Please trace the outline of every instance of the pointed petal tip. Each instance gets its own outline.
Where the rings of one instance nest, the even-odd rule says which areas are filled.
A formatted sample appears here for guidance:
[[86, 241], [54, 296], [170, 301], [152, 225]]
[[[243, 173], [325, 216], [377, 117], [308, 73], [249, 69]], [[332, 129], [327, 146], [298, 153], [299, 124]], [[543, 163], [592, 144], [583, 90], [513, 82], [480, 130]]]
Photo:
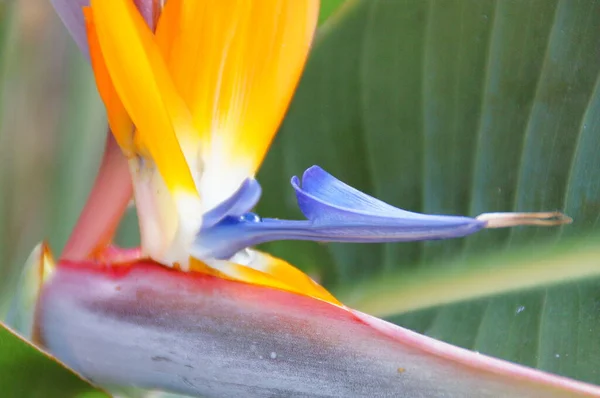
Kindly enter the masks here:
[[351, 309], [350, 312], [368, 325], [397, 341], [401, 341], [416, 348], [444, 358], [451, 361], [457, 366], [462, 365], [482, 374], [488, 372], [504, 378], [514, 384], [525, 383], [536, 385], [536, 392], [542, 396], [553, 396], [555, 395], [600, 397], [600, 387], [590, 384], [551, 373], [482, 354], [416, 333], [370, 315]]
[[51, 278], [54, 273], [56, 269], [56, 265], [53, 254], [48, 243], [45, 241], [41, 243], [41, 263], [40, 265], [42, 278], [42, 282], [47, 282]]
[[49, 280], [54, 273], [56, 268], [53, 256], [48, 244], [44, 241], [35, 246], [22, 268], [21, 274], [12, 294], [8, 311], [6, 318], [6, 322], [23, 336], [29, 339], [34, 338], [35, 309], [39, 296], [44, 284]]

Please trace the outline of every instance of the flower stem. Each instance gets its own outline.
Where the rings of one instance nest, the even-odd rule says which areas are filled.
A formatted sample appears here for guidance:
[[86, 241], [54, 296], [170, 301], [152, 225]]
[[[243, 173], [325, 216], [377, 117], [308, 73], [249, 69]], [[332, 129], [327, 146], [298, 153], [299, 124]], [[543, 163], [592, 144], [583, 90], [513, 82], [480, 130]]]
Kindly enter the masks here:
[[69, 238], [60, 259], [77, 260], [87, 259], [102, 251], [110, 244], [133, 193], [127, 160], [109, 131], [101, 165], [93, 187], [83, 210]]

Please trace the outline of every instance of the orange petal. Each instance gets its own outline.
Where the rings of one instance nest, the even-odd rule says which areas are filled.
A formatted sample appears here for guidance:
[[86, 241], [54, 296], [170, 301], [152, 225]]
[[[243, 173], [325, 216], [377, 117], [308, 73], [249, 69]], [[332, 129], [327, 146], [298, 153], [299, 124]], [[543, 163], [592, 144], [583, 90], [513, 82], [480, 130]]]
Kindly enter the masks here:
[[253, 250], [252, 255], [254, 258], [252, 262], [249, 266], [238, 264], [232, 261], [219, 261], [214, 264], [208, 265], [197, 260], [193, 259], [190, 265], [192, 271], [199, 272], [219, 277], [243, 282], [259, 286], [265, 286], [277, 289], [296, 293], [302, 295], [315, 298], [337, 305], [342, 306], [340, 302], [325, 289], [301, 271], [285, 261], [265, 253]]
[[92, 10], [88, 7], [84, 7], [83, 10], [85, 20], [89, 50], [92, 66], [94, 73], [99, 94], [105, 105], [108, 119], [111, 130], [120, 147], [128, 157], [134, 155], [133, 132], [134, 126], [121, 101], [118, 96], [110, 77], [101, 51], [99, 42], [96, 33]]
[[155, 34], [155, 40], [158, 47], [165, 60], [169, 60], [172, 52], [172, 48], [176, 37], [179, 33], [182, 4], [182, 0], [169, 0], [164, 6], [160, 15], [160, 19], [158, 21]]
[[170, 192], [181, 191], [197, 194], [195, 185], [186, 161], [178, 142], [178, 136], [189, 136], [193, 128], [188, 110], [176, 91], [158, 47], [154, 41], [153, 35], [132, 2], [119, 0], [92, 0], [91, 5], [99, 43], [108, 71], [119, 97], [141, 136], [141, 141], [154, 160]]
[[304, 66], [318, 17], [319, 0], [264, 0], [260, 1], [232, 0], [215, 0], [203, 1], [169, 0], [159, 23], [156, 40], [172, 42], [172, 47], [167, 59], [175, 84], [192, 112], [195, 127], [202, 140], [204, 156], [219, 159], [226, 158], [228, 162], [243, 162], [251, 175], [257, 170], [285, 113]]
[[314, 297], [338, 305], [342, 305], [339, 301], [324, 288], [313, 280], [307, 275], [283, 259], [275, 257], [267, 253], [258, 251], [254, 251], [255, 258], [254, 262], [261, 262], [260, 271], [268, 274], [289, 286], [293, 287], [295, 291], [311, 297]]

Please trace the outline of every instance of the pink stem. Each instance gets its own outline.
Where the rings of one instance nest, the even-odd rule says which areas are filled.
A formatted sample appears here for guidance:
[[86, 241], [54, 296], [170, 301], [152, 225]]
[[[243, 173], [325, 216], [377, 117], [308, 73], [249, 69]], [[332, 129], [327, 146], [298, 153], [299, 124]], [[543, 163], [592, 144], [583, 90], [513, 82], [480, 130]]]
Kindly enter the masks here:
[[127, 159], [122, 153], [118, 145], [109, 130], [105, 150], [100, 168], [88, 200], [81, 214], [63, 251], [61, 259], [66, 260], [80, 260], [87, 259], [104, 250], [111, 242], [129, 202], [132, 198], [133, 190]]

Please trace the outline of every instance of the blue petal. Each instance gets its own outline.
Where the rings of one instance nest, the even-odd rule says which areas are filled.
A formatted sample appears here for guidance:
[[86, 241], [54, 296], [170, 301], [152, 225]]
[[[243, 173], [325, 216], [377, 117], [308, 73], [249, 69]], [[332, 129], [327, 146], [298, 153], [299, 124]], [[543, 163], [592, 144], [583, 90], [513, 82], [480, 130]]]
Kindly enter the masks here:
[[238, 195], [237, 199], [231, 199], [226, 202], [238, 211], [229, 213], [224, 217], [220, 217], [218, 222], [214, 222], [215, 217], [204, 223], [193, 247], [191, 254], [199, 258], [229, 258], [241, 249], [265, 242], [279, 240], [302, 240], [371, 243], [378, 242], [395, 242], [442, 239], [460, 237], [473, 233], [485, 227], [486, 223], [472, 218], [456, 216], [428, 215], [410, 212], [396, 208], [361, 192], [338, 180], [317, 166], [313, 166], [304, 173], [301, 184], [297, 177], [292, 178], [291, 182], [296, 192], [299, 207], [308, 220], [290, 220], [262, 219], [251, 213], [241, 215], [239, 210], [248, 207], [239, 205], [232, 206], [230, 202], [240, 201], [245, 195]]
[[262, 189], [256, 180], [248, 178], [249, 179], [244, 180], [236, 192], [226, 200], [203, 215], [203, 228], [208, 228], [212, 227], [227, 217], [240, 217], [251, 210], [256, 204], [260, 198]]
[[[322, 222], [326, 223], [340, 218], [346, 222], [359, 222], [363, 221], [368, 223], [397, 224], [397, 219], [401, 218], [409, 222], [413, 218], [417, 223], [426, 216], [430, 221], [434, 217], [439, 218], [441, 222], [447, 223], [449, 216], [431, 216], [406, 211], [392, 206], [368, 195], [342, 182], [331, 175], [318, 166], [312, 166], [303, 173], [302, 187], [297, 176], [292, 177], [291, 183], [295, 190], [300, 209], [307, 218], [317, 223]], [[466, 217], [451, 217], [456, 218], [464, 220]]]

